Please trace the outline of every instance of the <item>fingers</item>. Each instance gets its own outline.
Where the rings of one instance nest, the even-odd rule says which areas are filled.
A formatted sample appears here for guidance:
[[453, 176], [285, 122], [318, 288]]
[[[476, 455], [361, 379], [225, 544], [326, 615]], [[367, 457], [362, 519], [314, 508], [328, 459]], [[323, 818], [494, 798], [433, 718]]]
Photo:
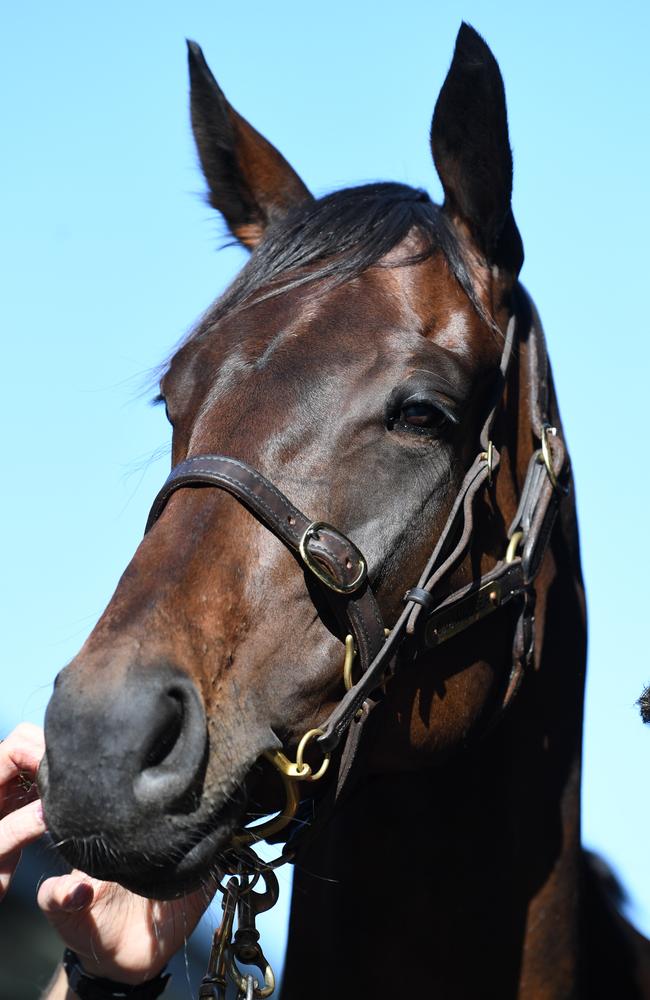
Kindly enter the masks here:
[[19, 801], [26, 802], [30, 794], [29, 781], [24, 788], [22, 780], [26, 774], [29, 778], [34, 776], [44, 752], [44, 745], [42, 729], [28, 723], [22, 723], [4, 740], [0, 742], [0, 817]]
[[42, 729], [29, 723], [22, 723], [13, 730], [8, 737], [0, 742], [0, 785], [7, 782], [17, 775], [21, 770], [35, 771], [43, 755], [45, 749]]
[[35, 840], [43, 834], [46, 828], [44, 823], [42, 807], [40, 801], [35, 801], [11, 813], [0, 821], [0, 900], [4, 896], [7, 890], [12, 876], [20, 857], [21, 849], [27, 844]]
[[94, 879], [77, 870], [67, 875], [47, 879], [38, 891], [38, 904], [63, 941], [83, 958], [84, 967], [93, 974], [128, 983], [138, 983], [157, 974], [190, 934], [208, 904], [214, 888], [211, 884], [201, 891], [180, 899], [162, 902], [149, 900], [132, 894], [118, 885]]
[[37, 897], [38, 905], [45, 914], [54, 918], [80, 912], [89, 908], [93, 902], [95, 895], [94, 880], [76, 871], [70, 874], [47, 879], [40, 886]]

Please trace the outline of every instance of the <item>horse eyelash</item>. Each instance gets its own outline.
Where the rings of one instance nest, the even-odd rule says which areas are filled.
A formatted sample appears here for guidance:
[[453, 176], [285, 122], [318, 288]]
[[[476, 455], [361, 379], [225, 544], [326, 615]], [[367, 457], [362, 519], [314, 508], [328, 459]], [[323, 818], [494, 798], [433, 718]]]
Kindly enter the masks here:
[[150, 405], [155, 407], [156, 406], [164, 405], [165, 401], [165, 397], [160, 393], [153, 397], [150, 401]]

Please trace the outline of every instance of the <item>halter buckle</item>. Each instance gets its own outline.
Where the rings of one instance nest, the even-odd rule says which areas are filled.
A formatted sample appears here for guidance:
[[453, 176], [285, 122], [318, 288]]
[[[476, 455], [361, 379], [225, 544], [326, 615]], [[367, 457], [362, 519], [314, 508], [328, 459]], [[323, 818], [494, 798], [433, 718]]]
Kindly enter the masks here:
[[[365, 580], [367, 569], [365, 559], [354, 543], [328, 522], [320, 521], [314, 521], [308, 526], [303, 534], [299, 544], [299, 552], [303, 561], [310, 571], [328, 588], [340, 594], [349, 594], [357, 590]], [[307, 544], [310, 538], [317, 536], [319, 530], [327, 529], [339, 537], [349, 546], [358, 562], [359, 570], [354, 580], [347, 584], [341, 583], [322, 565], [310, 554], [307, 548]]]

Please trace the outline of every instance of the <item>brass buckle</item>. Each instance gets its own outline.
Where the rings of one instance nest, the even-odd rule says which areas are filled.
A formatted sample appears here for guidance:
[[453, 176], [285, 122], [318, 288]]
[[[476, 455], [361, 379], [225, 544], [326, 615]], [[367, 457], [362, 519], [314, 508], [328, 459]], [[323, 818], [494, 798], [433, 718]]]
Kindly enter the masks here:
[[[323, 521], [314, 521], [308, 526], [303, 534], [299, 544], [299, 553], [304, 563], [317, 578], [326, 586], [337, 593], [348, 594], [358, 589], [365, 579], [367, 569], [365, 560], [362, 554], [352, 542], [332, 525]], [[355, 579], [350, 584], [341, 584], [322, 566], [311, 556], [306, 547], [308, 540], [312, 537], [316, 536], [321, 529], [328, 529], [343, 538], [353, 551], [358, 559], [359, 571]]]

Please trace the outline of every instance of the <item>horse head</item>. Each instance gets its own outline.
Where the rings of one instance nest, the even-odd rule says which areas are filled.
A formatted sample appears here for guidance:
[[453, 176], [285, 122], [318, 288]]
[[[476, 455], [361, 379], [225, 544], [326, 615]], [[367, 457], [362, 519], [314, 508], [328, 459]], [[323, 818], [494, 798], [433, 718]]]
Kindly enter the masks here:
[[[511, 208], [512, 167], [502, 78], [490, 50], [472, 29], [464, 25], [433, 116], [430, 145], [445, 197], [440, 207], [423, 192], [397, 183], [364, 185], [315, 199], [285, 159], [226, 100], [195, 43], [189, 43], [192, 124], [210, 200], [251, 256], [234, 283], [205, 314], [166, 367], [159, 392], [173, 430], [172, 465], [215, 454], [259, 477], [314, 521], [331, 523], [366, 561], [361, 590], [372, 591], [387, 627], [393, 627], [449, 519], [490, 413], [501, 461], [473, 505], [471, 538], [434, 593], [436, 601], [480, 578], [503, 559], [534, 444], [529, 420], [530, 380], [522, 365], [527, 343], [518, 340], [509, 367], [503, 364], [510, 319], [526, 306], [517, 279], [524, 253]], [[345, 695], [343, 676], [346, 594], [331, 595], [313, 566], [324, 568], [322, 552], [306, 560], [270, 528], [270, 516], [229, 493], [226, 470], [220, 490], [192, 481], [170, 493], [127, 567], [105, 612], [76, 658], [59, 674], [46, 717], [47, 754], [40, 774], [48, 826], [72, 864], [148, 895], [176, 895], [200, 883], [247, 821], [281, 806], [279, 785], [268, 755], [294, 752], [305, 731], [320, 728]], [[434, 651], [417, 646], [417, 629], [406, 632], [373, 719], [377, 740], [366, 739], [365, 767], [376, 772], [423, 767], [444, 759], [481, 729], [501, 703], [511, 670], [513, 617], [505, 607]]]

